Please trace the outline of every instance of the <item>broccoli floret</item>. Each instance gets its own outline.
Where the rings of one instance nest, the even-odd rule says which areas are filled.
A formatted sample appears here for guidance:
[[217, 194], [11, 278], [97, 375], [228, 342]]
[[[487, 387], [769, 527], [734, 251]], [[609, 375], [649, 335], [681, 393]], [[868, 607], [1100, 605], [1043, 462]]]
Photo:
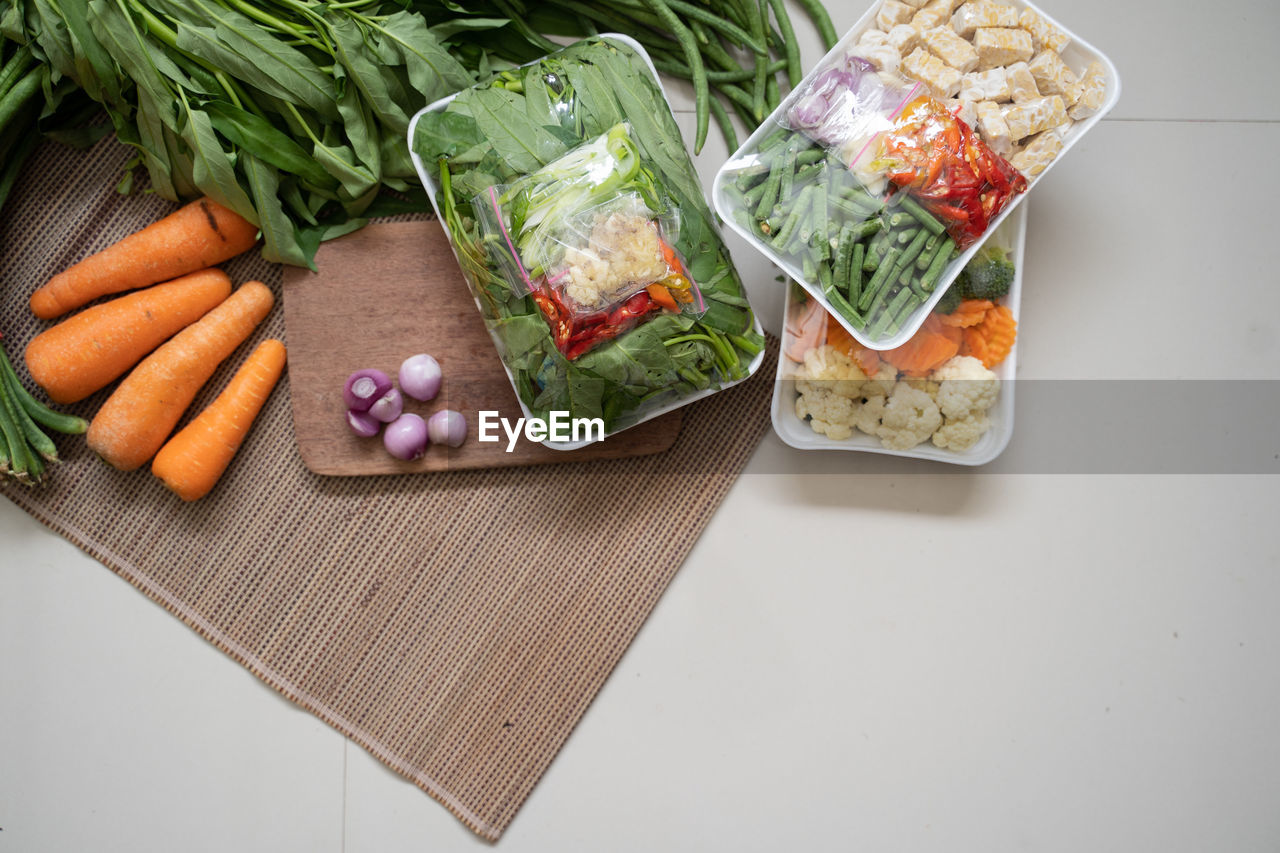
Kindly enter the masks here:
[[959, 305], [963, 298], [962, 292], [962, 285], [958, 277], [957, 279], [947, 290], [935, 305], [934, 311], [943, 314], [950, 314], [954, 312]]
[[996, 300], [1008, 294], [1014, 278], [1015, 270], [1013, 262], [1009, 260], [1007, 251], [993, 244], [981, 247], [961, 272], [951, 290], [960, 290], [962, 298], [975, 299]]

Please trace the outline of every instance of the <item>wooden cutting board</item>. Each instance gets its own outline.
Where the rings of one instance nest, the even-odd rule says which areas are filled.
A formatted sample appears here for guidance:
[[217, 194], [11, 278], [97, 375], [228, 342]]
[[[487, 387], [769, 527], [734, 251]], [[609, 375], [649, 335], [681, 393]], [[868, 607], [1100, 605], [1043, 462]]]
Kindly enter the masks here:
[[[497, 443], [477, 442], [477, 411], [495, 410], [513, 422], [522, 415], [518, 401], [441, 227], [434, 220], [372, 224], [349, 235], [322, 244], [316, 256], [317, 272], [286, 266], [282, 281], [291, 402], [296, 439], [305, 465], [316, 474], [342, 476], [499, 467], [645, 455], [664, 451], [673, 445], [682, 423], [679, 409], [577, 450], [560, 451], [520, 438], [508, 454], [505, 436]], [[406, 398], [405, 409], [424, 416], [443, 408], [458, 410], [468, 418], [469, 438], [460, 448], [432, 447], [418, 460], [403, 463], [387, 454], [380, 438], [360, 438], [352, 433], [345, 422], [342, 388], [349, 373], [365, 367], [379, 368], [393, 377], [404, 358], [422, 351], [432, 354], [441, 365], [445, 380], [437, 399], [423, 403]]]

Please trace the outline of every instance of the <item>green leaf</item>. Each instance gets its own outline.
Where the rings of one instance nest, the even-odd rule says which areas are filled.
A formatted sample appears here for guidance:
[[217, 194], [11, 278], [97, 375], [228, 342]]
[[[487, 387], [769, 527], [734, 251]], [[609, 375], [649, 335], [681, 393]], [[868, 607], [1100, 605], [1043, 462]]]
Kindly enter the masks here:
[[184, 99], [185, 115], [188, 123], [183, 136], [190, 149], [192, 158], [192, 179], [204, 194], [256, 224], [261, 225], [255, 205], [238, 181], [231, 156], [224, 150], [208, 115], [200, 110], [190, 108]]
[[376, 188], [379, 183], [377, 176], [356, 162], [353, 150], [345, 145], [332, 146], [316, 143], [313, 149], [313, 155], [317, 163], [329, 174], [340, 182], [343, 195], [350, 200], [362, 196], [371, 188]]
[[414, 129], [414, 143], [415, 149], [424, 162], [433, 166], [437, 158], [442, 156], [452, 159], [460, 153], [484, 142], [477, 123], [473, 117], [450, 110], [440, 112], [426, 113], [419, 117]]
[[279, 194], [279, 176], [277, 170], [247, 152], [240, 157], [241, 165], [245, 172], [254, 201], [259, 213], [259, 223], [264, 241], [262, 257], [268, 261], [308, 267], [314, 270], [314, 248], [308, 253], [299, 242], [295, 225], [285, 212]]
[[231, 143], [249, 152], [260, 159], [284, 171], [292, 173], [315, 186], [333, 189], [339, 185], [337, 180], [324, 170], [293, 138], [277, 129], [265, 119], [227, 102], [214, 100], [203, 104], [202, 109], [208, 115], [214, 129]]
[[490, 30], [500, 29], [510, 23], [510, 19], [503, 17], [458, 17], [430, 26], [430, 32], [442, 43], [448, 42], [451, 37], [458, 34], [475, 32], [480, 33]]
[[335, 57], [343, 66], [349, 78], [348, 85], [353, 82], [376, 116], [394, 132], [404, 134], [407, 130], [409, 118], [401, 104], [408, 102], [404, 92], [391, 84], [388, 78], [381, 73], [382, 64], [375, 61], [376, 57], [360, 25], [350, 18], [345, 17], [331, 23], [330, 31], [334, 39]]
[[410, 83], [426, 104], [473, 83], [472, 75], [444, 48], [439, 39], [427, 26], [421, 15], [402, 10], [372, 25], [382, 33], [384, 43], [393, 45], [404, 62]]
[[338, 118], [333, 79], [305, 54], [274, 35], [251, 19], [233, 10], [205, 0], [183, 0], [182, 4], [169, 0], [148, 0], [155, 6], [177, 19], [177, 44], [180, 49], [198, 56], [240, 80], [292, 103], [304, 105], [329, 121]]
[[521, 96], [504, 89], [490, 88], [469, 91], [472, 109], [480, 133], [502, 157], [513, 172], [520, 174], [531, 173], [565, 153], [565, 145], [544, 127], [530, 120], [524, 110]]

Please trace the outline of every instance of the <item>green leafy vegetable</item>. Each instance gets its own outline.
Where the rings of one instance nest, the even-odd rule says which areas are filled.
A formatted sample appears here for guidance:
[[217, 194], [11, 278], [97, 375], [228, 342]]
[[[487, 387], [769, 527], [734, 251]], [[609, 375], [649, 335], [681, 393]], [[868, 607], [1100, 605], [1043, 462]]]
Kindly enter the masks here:
[[[609, 433], [635, 422], [659, 405], [744, 378], [763, 342], [667, 103], [642, 59], [625, 45], [605, 39], [588, 39], [523, 68], [502, 72], [489, 83], [464, 90], [443, 109], [425, 114], [418, 120], [412, 145], [434, 179], [439, 207], [454, 241], [455, 250], [525, 405], [536, 417], [547, 418], [552, 410], [568, 411], [571, 417], [603, 417]], [[678, 208], [680, 224], [674, 246], [700, 290], [706, 311], [700, 315], [665, 311], [572, 360], [561, 353], [536, 302], [486, 249], [487, 226], [478, 219], [472, 202], [477, 193], [498, 183], [514, 188], [502, 199], [512, 213], [512, 239], [520, 240], [609, 194], [637, 193], [647, 200], [666, 199]], [[592, 183], [575, 179], [581, 170], [595, 170]]]

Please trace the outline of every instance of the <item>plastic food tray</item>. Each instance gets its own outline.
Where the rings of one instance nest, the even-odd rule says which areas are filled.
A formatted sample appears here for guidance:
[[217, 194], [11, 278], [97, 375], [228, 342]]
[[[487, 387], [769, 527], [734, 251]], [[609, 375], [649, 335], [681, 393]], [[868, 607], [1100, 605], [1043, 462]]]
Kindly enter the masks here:
[[[871, 349], [886, 350], [899, 346], [915, 333], [961, 269], [987, 239], [979, 239], [949, 264], [928, 300], [907, 317], [898, 331], [890, 337], [875, 340], [831, 309], [819, 283], [805, 278], [797, 266], [778, 254], [751, 229], [743, 226], [736, 217], [737, 205], [725, 188], [741, 169], [756, 164], [759, 144], [777, 128], [785, 125], [784, 116], [820, 69], [824, 69], [856, 44], [863, 32], [873, 27], [881, 2], [876, 2], [804, 78], [719, 170], [713, 182], [712, 197], [717, 211], [725, 223], [817, 299], [860, 343]], [[1070, 37], [1071, 43], [1061, 51], [1062, 59], [1077, 73], [1093, 61], [1100, 61], [1106, 72], [1107, 91], [1103, 105], [1094, 115], [1076, 122], [1063, 137], [1063, 148], [1044, 171], [1029, 180], [1026, 192], [1016, 195], [999, 215], [990, 222], [986, 234], [992, 235], [1068, 150], [1115, 106], [1120, 94], [1120, 79], [1114, 64], [1103, 54], [1035, 5], [1024, 0], [994, 0], [1001, 4], [1035, 11]]]
[[[457, 258], [457, 247], [437, 199], [438, 190], [413, 145], [417, 122], [422, 115], [442, 110], [460, 94], [456, 93], [426, 106], [413, 116], [408, 127], [407, 136], [411, 157], [420, 180], [427, 192], [439, 222]], [[764, 361], [764, 349], [751, 361], [746, 377], [686, 395], [645, 412], [642, 416], [620, 428], [605, 434], [605, 438], [741, 383], [757, 372]], [[670, 100], [650, 57], [642, 45], [629, 36], [612, 33], [604, 33], [592, 38], [603, 38], [621, 43], [630, 48], [643, 59], [664, 99], [670, 106]], [[505, 359], [500, 359], [525, 419], [533, 418], [533, 414], [518, 393], [514, 376]], [[599, 439], [578, 441], [558, 442], [547, 440], [540, 442], [548, 447], [559, 450], [574, 450], [588, 445]], [[752, 325], [758, 334], [764, 334], [759, 318], [755, 318]], [[475, 298], [476, 309], [483, 315], [479, 299]]]
[[[992, 461], [1005, 449], [1012, 435], [1014, 416], [1014, 380], [1018, 347], [1016, 342], [1007, 358], [993, 370], [1001, 381], [999, 397], [988, 414], [992, 426], [974, 446], [964, 451], [940, 448], [928, 441], [908, 450], [895, 450], [884, 447], [878, 438], [858, 431], [849, 439], [837, 440], [815, 432], [807, 422], [796, 415], [794, 406], [797, 395], [794, 379], [789, 377], [794, 365], [785, 354], [792, 299], [786, 299], [783, 350], [780, 355], [771, 408], [772, 427], [785, 444], [803, 450], [835, 450], [860, 451], [932, 460], [959, 465], [978, 466]], [[1015, 265], [1015, 277], [1009, 293], [1003, 300], [1017, 320], [1020, 312], [1020, 296], [1025, 253], [1026, 207], [1021, 207], [1012, 217], [991, 231], [988, 240], [1008, 250]]]

